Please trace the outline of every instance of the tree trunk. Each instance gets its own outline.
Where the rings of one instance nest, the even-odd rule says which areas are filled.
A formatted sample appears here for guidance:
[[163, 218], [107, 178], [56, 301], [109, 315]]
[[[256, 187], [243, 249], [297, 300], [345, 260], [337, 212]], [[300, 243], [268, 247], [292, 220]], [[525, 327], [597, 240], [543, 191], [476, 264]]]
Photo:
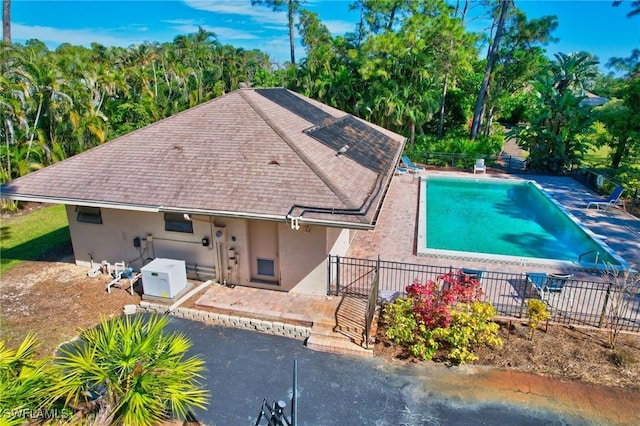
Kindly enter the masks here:
[[509, 6], [512, 0], [502, 0], [500, 3], [500, 13], [494, 38], [489, 50], [486, 69], [480, 91], [478, 96], [473, 118], [470, 136], [472, 140], [475, 140], [480, 130], [481, 124], [481, 113], [484, 107], [487, 90], [494, 64], [497, 58], [497, 53], [505, 22]]
[[442, 93], [440, 107], [439, 116], [438, 137], [441, 138], [443, 137], [444, 121], [445, 109], [446, 97], [448, 86], [449, 72], [447, 71], [444, 76], [444, 80]]
[[11, 44], [11, 33], [10, 10], [10, 0], [3, 0], [3, 41], [8, 44]]
[[486, 116], [486, 122], [485, 127], [484, 136], [487, 137], [490, 135], [491, 126], [494, 113], [494, 107], [493, 105], [489, 107], [489, 111], [487, 115]]
[[415, 134], [416, 124], [414, 120], [411, 120], [410, 125], [410, 146], [412, 150], [414, 149], [415, 145]]
[[618, 168], [624, 155], [625, 151], [625, 143], [619, 139], [618, 138], [618, 143], [616, 144], [616, 148], [612, 157], [612, 161], [611, 166], [613, 168]]
[[295, 64], [294, 40], [294, 21], [293, 17], [294, 13], [293, 4], [293, 0], [289, 0], [288, 9], [288, 20], [289, 28], [290, 50], [291, 64]]

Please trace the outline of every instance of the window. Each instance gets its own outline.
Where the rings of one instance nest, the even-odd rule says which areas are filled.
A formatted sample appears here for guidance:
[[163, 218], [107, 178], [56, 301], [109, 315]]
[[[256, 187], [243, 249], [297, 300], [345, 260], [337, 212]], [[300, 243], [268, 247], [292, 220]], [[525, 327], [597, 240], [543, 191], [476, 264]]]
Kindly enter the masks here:
[[193, 224], [191, 220], [187, 220], [183, 214], [165, 213], [164, 217], [165, 223], [165, 230], [174, 232], [189, 233], [193, 234]]
[[257, 258], [257, 274], [259, 275], [266, 276], [275, 277], [275, 263], [273, 259], [267, 259]]
[[102, 221], [100, 208], [94, 207], [80, 206], [76, 206], [75, 210], [76, 212], [76, 220], [83, 223], [102, 224]]

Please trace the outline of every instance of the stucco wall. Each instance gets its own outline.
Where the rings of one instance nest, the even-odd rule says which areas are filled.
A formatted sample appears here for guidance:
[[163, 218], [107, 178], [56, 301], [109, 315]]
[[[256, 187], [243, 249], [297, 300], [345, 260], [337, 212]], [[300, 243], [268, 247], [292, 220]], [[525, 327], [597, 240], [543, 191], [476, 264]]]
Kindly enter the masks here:
[[[227, 240], [232, 232], [243, 238], [242, 225], [232, 220], [233, 227], [222, 228], [225, 224], [219, 224], [209, 217], [192, 216], [193, 234], [177, 232], [165, 231], [164, 214], [101, 208], [102, 224], [81, 223], [76, 220], [75, 206], [67, 206], [66, 208], [76, 264], [88, 266], [92, 255], [95, 262], [107, 261], [113, 263], [122, 261], [138, 270], [151, 259], [158, 257], [182, 259], [189, 265], [196, 265], [204, 270], [217, 268], [217, 248], [220, 240], [216, 238], [215, 233], [219, 228], [225, 231]], [[133, 247], [135, 237], [140, 237], [140, 248]], [[205, 237], [209, 239], [209, 245], [204, 247], [201, 240]], [[226, 269], [227, 263], [223, 263], [222, 270]], [[211, 276], [203, 276], [205, 280]], [[224, 262], [226, 254], [222, 257]]]
[[280, 254], [282, 285], [283, 290], [298, 292], [308, 294], [326, 294], [326, 228], [314, 226], [301, 226], [299, 230], [292, 230], [287, 224], [281, 224], [279, 228], [280, 242], [279, 252]]
[[345, 256], [348, 250], [350, 243], [350, 239], [351, 233], [349, 229], [333, 228], [327, 228], [327, 253], [336, 256]]
[[[190, 268], [189, 277], [205, 280], [212, 278], [219, 281], [255, 287], [320, 295], [326, 293], [326, 258], [329, 253], [344, 255], [349, 244], [349, 230], [314, 226], [303, 226], [298, 230], [292, 230], [286, 223], [278, 223], [278, 253], [280, 280], [279, 286], [252, 281], [251, 268], [252, 257], [249, 245], [250, 239], [248, 221], [244, 219], [216, 218], [205, 216], [191, 216], [194, 234], [165, 231], [164, 217], [162, 213], [101, 209], [102, 224], [81, 223], [76, 220], [75, 205], [66, 207], [76, 264], [89, 266], [90, 255], [97, 264], [104, 260], [113, 263], [122, 261], [138, 270], [146, 263], [156, 257], [183, 259], [190, 266], [198, 265], [203, 275], [197, 277]], [[140, 237], [141, 247], [135, 248], [133, 241], [135, 237]], [[203, 237], [209, 238], [209, 246], [202, 246]], [[216, 277], [205, 274], [212, 269], [216, 270]], [[215, 233], [220, 229], [224, 235], [218, 239]]]

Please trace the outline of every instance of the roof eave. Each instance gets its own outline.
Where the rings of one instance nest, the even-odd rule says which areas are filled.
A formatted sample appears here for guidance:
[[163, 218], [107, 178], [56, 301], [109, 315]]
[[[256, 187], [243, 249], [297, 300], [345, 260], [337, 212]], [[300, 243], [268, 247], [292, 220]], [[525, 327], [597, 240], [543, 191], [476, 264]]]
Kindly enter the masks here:
[[[180, 213], [196, 215], [211, 216], [244, 219], [265, 220], [281, 222], [288, 222], [286, 216], [280, 215], [259, 214], [246, 212], [182, 208], [145, 205], [104, 201], [97, 201], [71, 198], [57, 197], [52, 197], [24, 194], [9, 194], [3, 193], [2, 198], [10, 199], [19, 201], [45, 203], [92, 207], [156, 213]], [[318, 219], [312, 219], [304, 218], [302, 222], [319, 226], [335, 227], [353, 229], [374, 229], [374, 225], [363, 223], [356, 223]]]
[[2, 198], [20, 201], [53, 204], [74, 205], [90, 207], [106, 208], [110, 208], [134, 211], [155, 212], [159, 212], [159, 206], [146, 205], [129, 203], [123, 203], [104, 201], [99, 201], [60, 197], [51, 197], [36, 195], [11, 193], [9, 194], [3, 193]]

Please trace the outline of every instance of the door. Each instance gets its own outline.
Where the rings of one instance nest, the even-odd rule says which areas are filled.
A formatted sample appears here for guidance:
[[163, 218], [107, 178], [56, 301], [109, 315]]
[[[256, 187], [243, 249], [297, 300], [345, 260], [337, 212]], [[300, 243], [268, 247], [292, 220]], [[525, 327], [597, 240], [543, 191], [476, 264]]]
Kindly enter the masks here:
[[279, 285], [278, 250], [278, 223], [265, 221], [249, 221], [249, 237], [251, 257], [251, 282]]

